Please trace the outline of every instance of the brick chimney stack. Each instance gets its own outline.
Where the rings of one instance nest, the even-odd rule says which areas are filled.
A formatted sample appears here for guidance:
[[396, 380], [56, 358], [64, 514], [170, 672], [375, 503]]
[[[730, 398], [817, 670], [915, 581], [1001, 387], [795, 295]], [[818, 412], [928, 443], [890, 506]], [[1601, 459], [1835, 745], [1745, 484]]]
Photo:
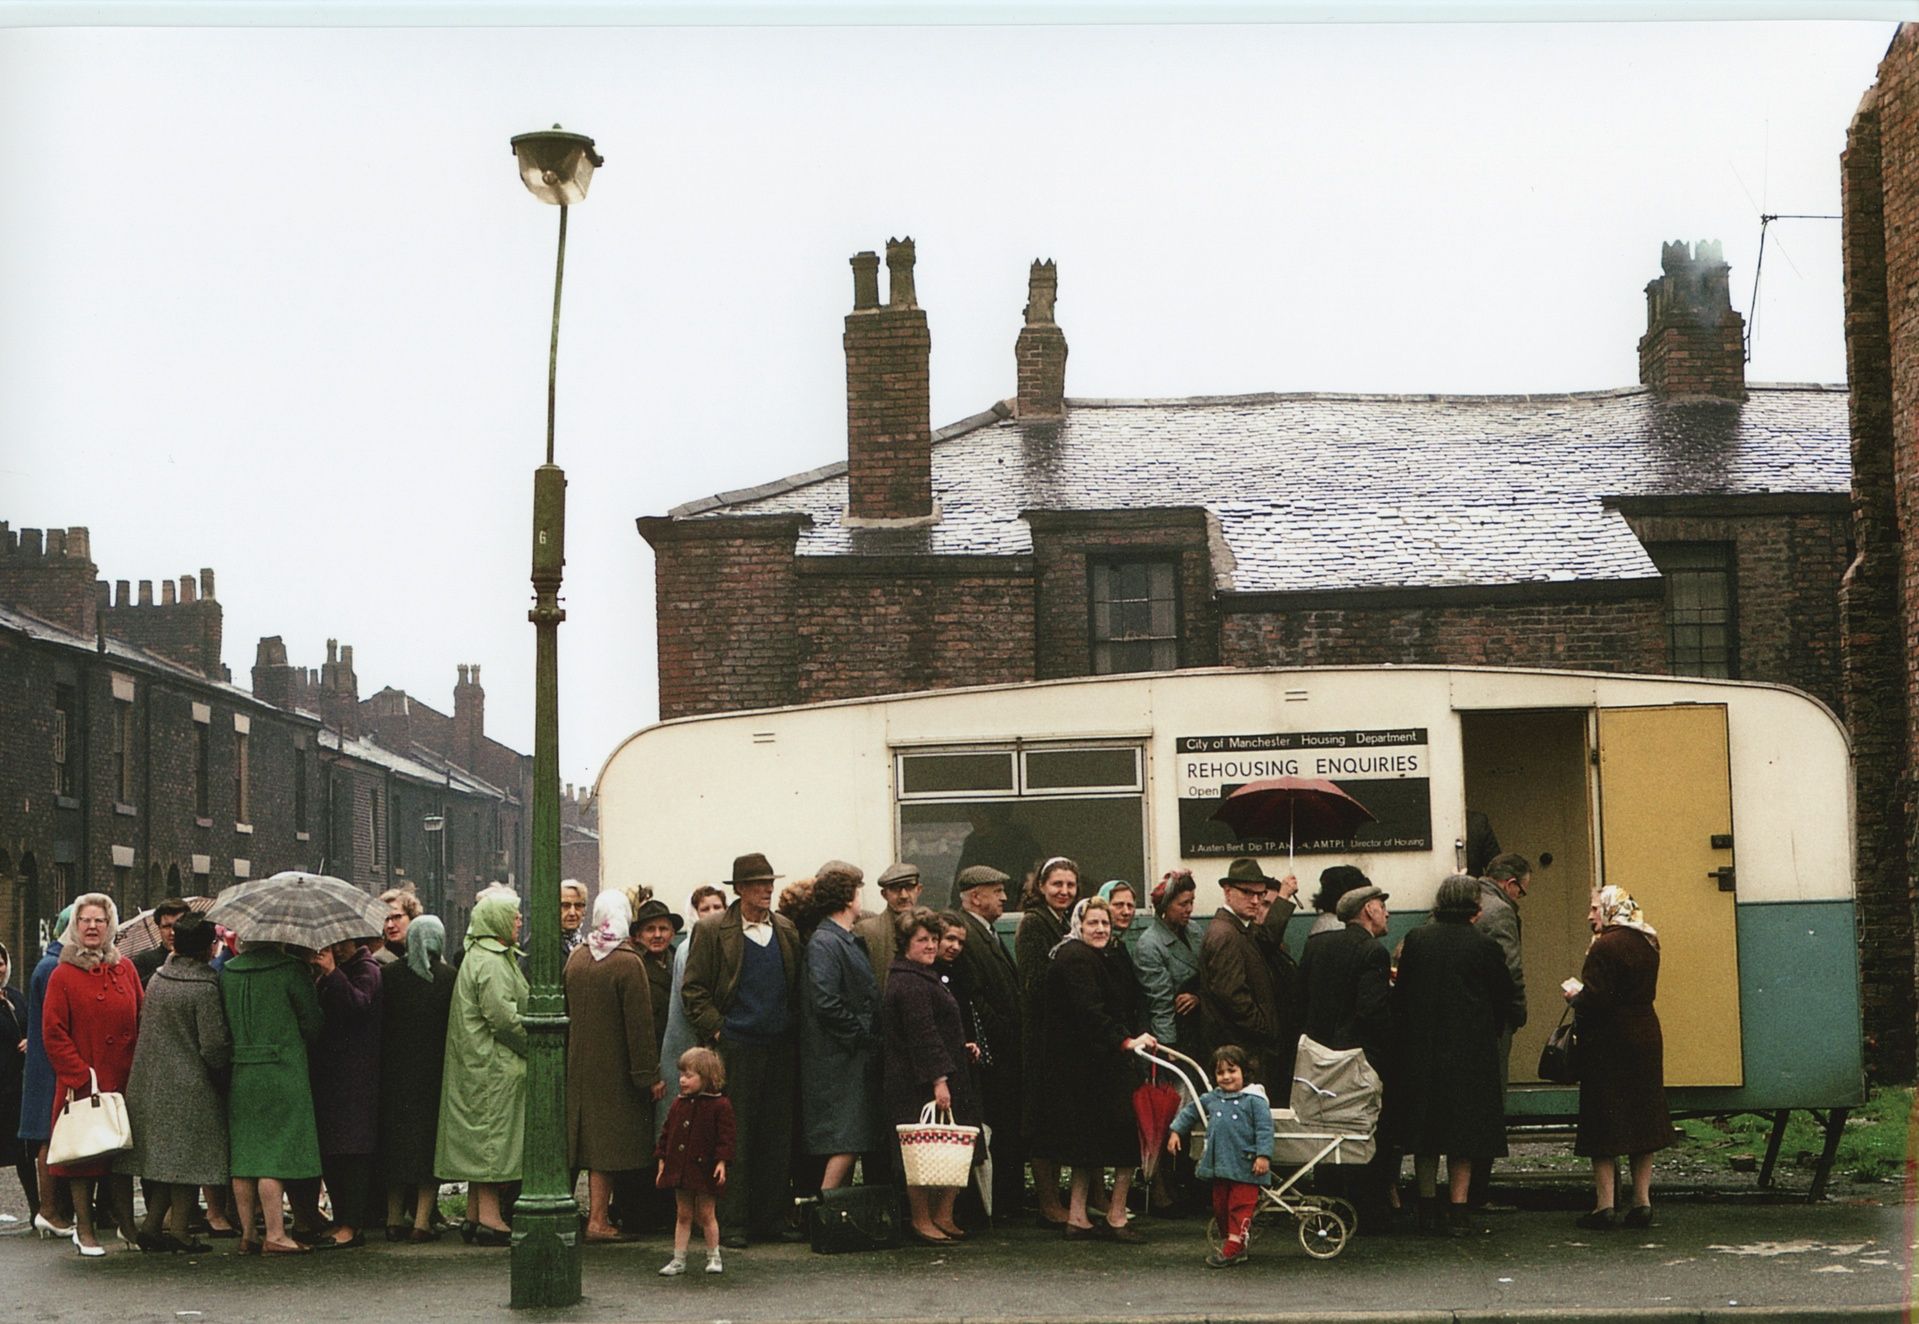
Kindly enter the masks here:
[[1641, 382], [1652, 387], [1662, 400], [1708, 399], [1735, 402], [1745, 400], [1744, 318], [1731, 307], [1728, 273], [1720, 242], [1702, 240], [1692, 247], [1682, 241], [1662, 244], [1662, 275], [1647, 285], [1647, 331], [1638, 344]]
[[0, 602], [23, 610], [72, 633], [90, 640], [97, 635], [99, 601], [95, 584], [97, 570], [90, 557], [90, 541], [86, 528], [13, 530], [8, 522], [0, 522]]
[[1064, 417], [1065, 374], [1068, 348], [1063, 331], [1055, 322], [1054, 310], [1057, 294], [1057, 273], [1055, 263], [1049, 259], [1043, 262], [1035, 260], [1030, 268], [1028, 301], [1024, 312], [1025, 322], [1016, 341], [1017, 389], [1015, 416], [1022, 419], [1047, 419]]
[[479, 773], [479, 757], [484, 741], [484, 691], [480, 682], [481, 667], [477, 664], [460, 664], [457, 668], [458, 680], [454, 689], [453, 744], [450, 756], [468, 771]]
[[913, 273], [915, 250], [911, 238], [887, 241], [888, 303], [883, 307], [878, 303], [877, 256], [867, 251], [852, 257], [856, 304], [846, 319], [843, 341], [847, 364], [849, 520], [890, 524], [928, 522], [936, 517], [931, 483], [930, 338], [925, 313], [916, 304]]
[[352, 740], [360, 734], [360, 721], [357, 676], [354, 671], [352, 646], [340, 646], [336, 640], [327, 640], [327, 658], [321, 669], [318, 697], [321, 718], [325, 725], [340, 732], [345, 739]]

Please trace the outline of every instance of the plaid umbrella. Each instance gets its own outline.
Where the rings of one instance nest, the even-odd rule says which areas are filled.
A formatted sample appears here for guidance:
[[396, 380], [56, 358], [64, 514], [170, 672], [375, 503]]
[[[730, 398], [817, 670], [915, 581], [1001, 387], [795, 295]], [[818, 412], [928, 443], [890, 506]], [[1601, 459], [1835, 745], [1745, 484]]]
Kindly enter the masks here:
[[[133, 956], [163, 945], [158, 926], [153, 918], [154, 910], [150, 908], [138, 913], [122, 924], [115, 938], [115, 945], [123, 956]], [[216, 898], [203, 896], [184, 897], [191, 912], [205, 915], [213, 906]]]
[[221, 891], [207, 918], [232, 929], [243, 942], [280, 942], [315, 949], [352, 938], [380, 934], [387, 909], [373, 897], [342, 879], [290, 870], [264, 879], [236, 884]]

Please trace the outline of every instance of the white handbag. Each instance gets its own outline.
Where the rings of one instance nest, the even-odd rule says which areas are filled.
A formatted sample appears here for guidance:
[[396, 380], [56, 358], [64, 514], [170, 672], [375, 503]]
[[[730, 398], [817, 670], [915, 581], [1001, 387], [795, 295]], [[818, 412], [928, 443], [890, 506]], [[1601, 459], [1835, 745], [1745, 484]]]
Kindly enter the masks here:
[[69, 1088], [62, 1109], [52, 1128], [47, 1159], [49, 1165], [67, 1166], [86, 1162], [132, 1148], [132, 1135], [124, 1097], [116, 1092], [100, 1092], [96, 1073], [90, 1068], [91, 1095], [78, 1100]]
[[901, 1147], [903, 1172], [907, 1186], [964, 1187], [969, 1179], [974, 1147], [980, 1132], [979, 1127], [955, 1125], [951, 1110], [937, 1110], [930, 1101], [922, 1110], [919, 1123], [895, 1125]]

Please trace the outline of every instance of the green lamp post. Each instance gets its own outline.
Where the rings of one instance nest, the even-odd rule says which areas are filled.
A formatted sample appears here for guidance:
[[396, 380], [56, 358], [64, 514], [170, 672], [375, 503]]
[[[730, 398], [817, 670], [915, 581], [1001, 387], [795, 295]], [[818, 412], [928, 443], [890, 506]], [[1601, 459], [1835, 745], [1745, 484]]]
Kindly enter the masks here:
[[565, 614], [558, 604], [564, 561], [565, 476], [554, 462], [554, 412], [558, 341], [568, 207], [584, 200], [594, 169], [603, 163], [590, 138], [558, 129], [515, 136], [511, 142], [525, 186], [540, 200], [561, 208], [550, 349], [545, 463], [535, 470], [532, 570], [535, 603], [528, 617], [536, 627], [537, 661], [530, 909], [530, 990], [524, 1023], [529, 1036], [522, 1194], [515, 1209], [510, 1257], [512, 1307], [567, 1307], [581, 1300], [580, 1213], [569, 1179], [564, 1142], [566, 1016], [560, 982], [559, 943], [560, 820], [559, 801], [557, 631]]

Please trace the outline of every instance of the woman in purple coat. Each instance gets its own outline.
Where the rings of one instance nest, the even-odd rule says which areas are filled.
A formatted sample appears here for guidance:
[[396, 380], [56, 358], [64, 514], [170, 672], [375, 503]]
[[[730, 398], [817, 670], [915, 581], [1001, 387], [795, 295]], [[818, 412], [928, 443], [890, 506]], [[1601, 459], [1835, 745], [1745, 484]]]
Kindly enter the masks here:
[[[917, 1123], [928, 1102], [963, 1125], [980, 1125], [981, 1110], [968, 1067], [977, 1048], [966, 1041], [959, 1004], [934, 968], [944, 923], [936, 912], [920, 907], [898, 918], [899, 943], [884, 991], [881, 1016], [884, 1045], [883, 1096], [893, 1123]], [[907, 1187], [912, 1233], [921, 1242], [938, 1245], [965, 1239], [953, 1218], [958, 1187]]]
[[[384, 1215], [384, 1205], [375, 1209], [373, 1169], [378, 1146], [379, 1086], [382, 1033], [382, 970], [360, 939], [339, 942], [315, 953], [316, 993], [325, 1018], [323, 1029], [309, 1049], [310, 1074], [322, 1167], [334, 1214], [330, 1245], [343, 1248], [364, 1245], [363, 1228]], [[315, 1248], [327, 1248], [328, 1240], [322, 1238]]]

